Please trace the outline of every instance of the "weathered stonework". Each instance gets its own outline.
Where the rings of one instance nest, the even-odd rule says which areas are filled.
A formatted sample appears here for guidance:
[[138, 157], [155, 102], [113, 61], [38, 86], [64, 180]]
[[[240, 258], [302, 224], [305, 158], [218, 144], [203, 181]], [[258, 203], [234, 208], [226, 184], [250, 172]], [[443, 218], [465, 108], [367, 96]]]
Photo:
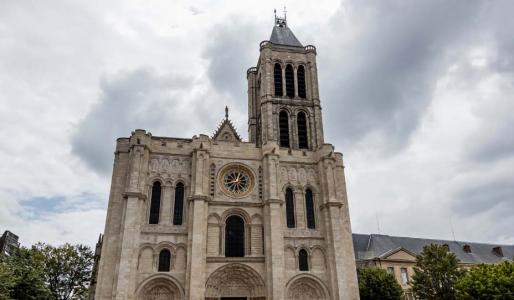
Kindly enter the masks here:
[[[275, 41], [273, 35], [271, 41], [262, 42], [257, 67], [248, 70], [249, 142], [243, 142], [235, 131], [227, 116], [212, 138], [201, 134], [190, 139], [155, 137], [144, 130], [135, 130], [130, 137], [117, 139], [110, 197], [95, 295], [95, 299], [220, 299], [224, 297], [239, 297], [247, 299], [359, 299], [342, 155], [324, 141], [317, 77], [315, 46], [301, 46]], [[274, 88], [274, 68], [276, 63], [284, 69], [290, 64], [294, 70], [294, 97], [278, 96]], [[279, 114], [285, 110], [289, 117], [287, 131], [290, 147], [281, 147]], [[293, 229], [286, 225], [286, 192], [292, 190], [294, 222]], [[292, 34], [284, 20], [278, 18], [274, 34]], [[242, 173], [229, 178], [225, 171], [227, 165], [239, 165]], [[228, 220], [240, 220], [244, 225], [236, 237], [232, 237], [235, 233]], [[225, 184], [235, 184], [244, 189], [238, 198]], [[243, 253], [232, 256], [228, 254], [231, 247], [243, 247]], [[305, 131], [299, 127], [299, 112], [306, 116]], [[308, 255], [301, 272], [302, 258], [298, 256], [301, 251]], [[293, 82], [283, 70], [282, 82]], [[302, 79], [298, 76], [304, 76], [305, 96], [301, 97]], [[300, 146], [301, 137], [306, 137], [307, 145]], [[312, 204], [306, 201], [307, 193], [311, 193]], [[240, 242], [240, 246], [233, 246], [230, 241]], [[306, 72], [297, 76], [300, 67]], [[288, 91], [283, 83], [283, 96]]]

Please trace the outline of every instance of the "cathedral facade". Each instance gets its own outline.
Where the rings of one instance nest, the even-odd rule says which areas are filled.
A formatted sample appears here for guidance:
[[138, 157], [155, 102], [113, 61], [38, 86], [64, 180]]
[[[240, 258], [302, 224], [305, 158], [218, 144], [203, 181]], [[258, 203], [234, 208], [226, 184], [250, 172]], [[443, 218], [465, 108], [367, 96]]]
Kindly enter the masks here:
[[130, 299], [147, 300], [182, 299], [201, 300], [228, 299], [319, 300], [359, 298], [342, 154], [334, 151], [333, 145], [325, 143], [319, 94], [315, 46], [303, 46], [288, 27], [285, 19], [277, 18], [270, 39], [262, 42], [256, 67], [248, 68], [248, 141], [241, 141], [227, 114], [212, 138], [202, 134], [188, 138], [157, 137], [144, 130], [135, 130], [130, 137], [117, 140], [106, 223], [96, 284], [95, 299]]

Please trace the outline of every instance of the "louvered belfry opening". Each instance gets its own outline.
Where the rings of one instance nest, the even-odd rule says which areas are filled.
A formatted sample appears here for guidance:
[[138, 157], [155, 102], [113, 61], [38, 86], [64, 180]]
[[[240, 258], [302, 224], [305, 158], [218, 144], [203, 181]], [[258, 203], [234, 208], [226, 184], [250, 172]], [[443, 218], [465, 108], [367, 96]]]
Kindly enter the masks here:
[[295, 216], [294, 209], [295, 211], [294, 204], [294, 200], [293, 191], [289, 188], [287, 188], [286, 191], [285, 195], [286, 209], [286, 215], [287, 227], [290, 228], [295, 228]]
[[184, 195], [184, 184], [180, 182], [176, 184], [175, 193], [174, 213], [173, 218], [173, 225], [182, 225], [183, 221], [183, 217]]
[[312, 191], [308, 188], [305, 193], [306, 216], [307, 222], [307, 227], [310, 229], [315, 229], [316, 226], [315, 221], [314, 200]]
[[305, 112], [299, 112], [297, 116], [297, 120], [298, 138], [298, 145], [300, 149], [307, 149], [308, 147], [307, 123]]
[[300, 65], [298, 68], [297, 72], [298, 90], [298, 96], [305, 99], [306, 98], [306, 94], [305, 75], [305, 71], [304, 66]]
[[282, 110], [279, 114], [279, 121], [280, 147], [288, 147], [290, 146], [289, 135], [289, 117], [287, 112]]
[[292, 65], [288, 64], [286, 67], [285, 72], [286, 92], [286, 96], [292, 98], [295, 96], [294, 76], [294, 73]]
[[171, 254], [169, 250], [165, 249], [159, 253], [158, 271], [161, 272], [168, 272], [170, 271], [171, 259]]
[[229, 217], [226, 221], [225, 232], [225, 257], [244, 257], [245, 251], [244, 242], [245, 244], [245, 235], [244, 222], [242, 218], [234, 215]]
[[280, 64], [278, 63], [276, 63], [274, 67], [274, 85], [275, 91], [274, 95], [277, 97], [282, 97], [283, 95], [283, 91], [282, 72], [282, 68]]
[[150, 209], [149, 224], [158, 224], [159, 222], [160, 205], [161, 199], [161, 183], [157, 181], [153, 183], [151, 195]]
[[301, 249], [298, 256], [299, 268], [300, 271], [307, 271], [309, 270], [308, 261], [308, 254], [306, 250], [302, 249]]

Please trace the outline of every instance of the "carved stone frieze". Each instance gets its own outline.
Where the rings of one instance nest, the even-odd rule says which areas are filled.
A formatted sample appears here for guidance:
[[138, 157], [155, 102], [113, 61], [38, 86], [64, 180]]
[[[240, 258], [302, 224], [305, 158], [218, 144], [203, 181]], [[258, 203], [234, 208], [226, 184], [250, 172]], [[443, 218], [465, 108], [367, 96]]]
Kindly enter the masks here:
[[150, 174], [158, 174], [165, 177], [180, 177], [185, 176], [190, 174], [191, 163], [190, 159], [176, 158], [168, 158], [160, 156], [150, 158], [149, 169]]
[[150, 224], [146, 224], [141, 227], [141, 232], [144, 233], [168, 233], [183, 234], [187, 234], [187, 228], [183, 227], [179, 227], [171, 225], [161, 225], [163, 224], [158, 225]]
[[284, 231], [284, 237], [289, 238], [316, 238], [323, 239], [323, 235], [322, 234], [319, 230], [305, 229], [288, 229]]
[[293, 184], [297, 184], [306, 185], [306, 184], [317, 185], [318, 180], [317, 179], [317, 171], [313, 168], [308, 167], [304, 167], [282, 166], [280, 170], [280, 179], [283, 184], [289, 183]]

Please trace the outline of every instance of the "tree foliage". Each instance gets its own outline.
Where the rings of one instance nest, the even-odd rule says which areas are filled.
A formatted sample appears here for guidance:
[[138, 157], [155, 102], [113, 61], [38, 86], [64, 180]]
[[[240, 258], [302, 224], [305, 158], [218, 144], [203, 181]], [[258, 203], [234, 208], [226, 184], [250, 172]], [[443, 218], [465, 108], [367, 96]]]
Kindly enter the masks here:
[[90, 281], [94, 255], [89, 247], [82, 245], [75, 245], [65, 244], [59, 247], [53, 247], [49, 245], [39, 243], [34, 246], [35, 250], [44, 256], [44, 274], [46, 282], [55, 299], [59, 300], [78, 299], [86, 299]]
[[393, 275], [382, 269], [371, 267], [363, 268], [358, 270], [359, 288], [360, 298], [363, 300], [371, 300], [375, 299], [386, 300], [399, 300], [403, 295], [403, 291], [401, 287], [397, 282]]
[[449, 252], [446, 246], [431, 244], [424, 247], [422, 253], [417, 256], [417, 261], [412, 280], [412, 289], [415, 296], [420, 299], [435, 300], [450, 300], [455, 299], [454, 285], [458, 278], [462, 276], [463, 272], [458, 267], [459, 260], [453, 253]]
[[74, 245], [67, 244], [57, 247], [39, 243], [29, 249], [22, 247], [13, 256], [0, 256], [0, 300], [57, 300], [86, 299], [90, 280], [93, 261], [93, 253], [89, 247], [81, 245]]
[[495, 299], [499, 300], [508, 299], [514, 299], [514, 262], [506, 261], [497, 265], [487, 265], [483, 264], [473, 268], [464, 276], [460, 277], [455, 286], [457, 299]]
[[8, 257], [2, 257], [0, 263], [0, 299], [5, 300], [12, 299], [35, 300], [42, 300], [53, 299], [51, 294], [44, 281], [43, 266], [42, 257], [31, 249], [24, 248], [20, 248], [15, 255]]

